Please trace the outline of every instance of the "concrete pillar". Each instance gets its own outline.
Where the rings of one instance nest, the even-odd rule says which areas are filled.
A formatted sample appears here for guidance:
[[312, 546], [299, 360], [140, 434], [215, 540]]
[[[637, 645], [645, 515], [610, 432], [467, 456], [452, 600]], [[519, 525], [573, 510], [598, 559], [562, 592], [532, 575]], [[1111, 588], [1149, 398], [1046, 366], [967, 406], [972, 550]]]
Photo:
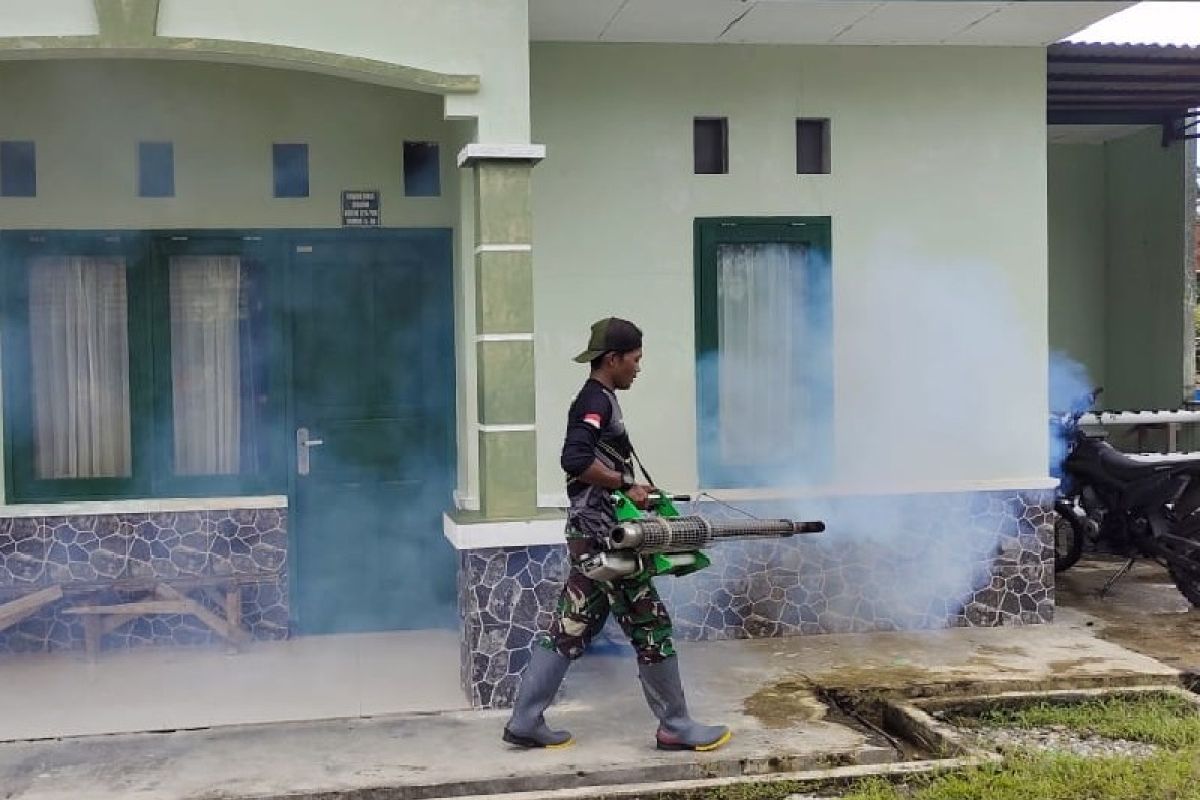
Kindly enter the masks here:
[[536, 145], [498, 146], [471, 144], [459, 154], [459, 166], [473, 170], [475, 205], [474, 263], [475, 274], [476, 384], [478, 406], [479, 490], [480, 513], [486, 519], [513, 519], [533, 517], [537, 509], [536, 439], [533, 322], [532, 223], [531, 169], [544, 155], [544, 147]]

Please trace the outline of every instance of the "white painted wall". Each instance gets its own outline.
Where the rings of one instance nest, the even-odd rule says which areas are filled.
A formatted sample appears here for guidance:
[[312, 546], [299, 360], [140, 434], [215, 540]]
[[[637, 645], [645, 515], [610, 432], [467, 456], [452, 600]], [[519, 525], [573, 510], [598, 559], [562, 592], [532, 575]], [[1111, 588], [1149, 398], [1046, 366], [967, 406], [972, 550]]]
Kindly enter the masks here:
[[21, 36], [63, 36], [94, 35], [98, 33], [99, 28], [93, 0], [0, 0], [0, 37]]
[[[448, 123], [442, 118], [439, 97], [298, 72], [200, 63], [98, 60], [94, 61], [0, 62], [0, 133], [0, 139], [32, 139], [37, 146], [37, 198], [0, 197], [0, 227], [12, 229], [326, 227], [341, 227], [341, 191], [348, 189], [379, 189], [383, 226], [455, 227], [458, 219], [458, 172], [454, 155], [471, 134], [466, 123]], [[440, 141], [443, 195], [435, 198], [403, 196], [402, 145], [405, 139]], [[142, 139], [174, 142], [176, 196], [170, 199], [137, 197], [137, 143]], [[310, 197], [283, 199], [273, 197], [272, 142], [309, 143]]]
[[[833, 230], [836, 485], [885, 491], [920, 486], [954, 488], [975, 480], [1031, 485], [1046, 475], [1047, 238], [1044, 52], [1039, 49], [880, 48], [535, 44], [531, 53], [533, 139], [548, 146], [548, 158], [534, 170], [539, 489], [547, 498], [562, 494], [557, 458], [568, 404], [586, 374], [569, 359], [582, 347], [590, 321], [613, 313], [636, 320], [647, 331], [645, 373], [623, 402], [639, 451], [663, 484], [682, 491], [696, 486], [692, 224], [699, 216], [832, 216]], [[729, 116], [731, 175], [692, 175], [692, 117], [701, 115]], [[799, 177], [794, 173], [794, 119], [800, 115], [832, 118], [832, 175]]]
[[450, 117], [476, 117], [479, 121], [479, 141], [489, 143], [528, 143], [528, 14], [525, 0], [357, 0], [352, 4], [315, 0], [162, 0], [157, 31], [163, 36], [226, 39], [290, 46], [362, 57], [445, 73], [476, 74], [481, 77], [481, 90], [475, 95], [447, 97], [445, 112]]
[[466, 168], [459, 171], [458, 184], [461, 200], [454, 288], [455, 316], [457, 467], [458, 471], [454, 502], [455, 508], [479, 509], [479, 462], [476, 348], [474, 255], [475, 241], [475, 194], [473, 169]]

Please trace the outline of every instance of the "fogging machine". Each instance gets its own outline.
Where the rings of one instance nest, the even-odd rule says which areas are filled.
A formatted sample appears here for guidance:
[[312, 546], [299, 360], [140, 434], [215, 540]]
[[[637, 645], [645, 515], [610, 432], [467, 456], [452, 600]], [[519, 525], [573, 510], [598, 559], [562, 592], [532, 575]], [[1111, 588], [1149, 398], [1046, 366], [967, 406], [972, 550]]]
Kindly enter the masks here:
[[601, 539], [601, 551], [582, 560], [579, 567], [585, 575], [595, 580], [646, 579], [659, 575], [685, 575], [711, 565], [711, 561], [701, 549], [722, 541], [789, 537], [795, 534], [819, 533], [825, 530], [825, 522], [778, 519], [711, 520], [698, 515], [680, 515], [673, 502], [690, 500], [689, 496], [652, 493], [647, 511], [640, 510], [622, 491], [614, 494], [616, 523]]

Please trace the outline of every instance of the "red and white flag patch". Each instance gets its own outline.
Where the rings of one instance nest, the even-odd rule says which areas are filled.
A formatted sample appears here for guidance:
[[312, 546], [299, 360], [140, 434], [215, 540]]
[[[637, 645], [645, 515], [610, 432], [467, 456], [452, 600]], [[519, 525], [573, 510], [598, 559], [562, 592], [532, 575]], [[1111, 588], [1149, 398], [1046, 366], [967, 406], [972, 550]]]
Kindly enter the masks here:
[[583, 418], [583, 422], [592, 426], [598, 430], [602, 428], [602, 418], [600, 414], [594, 412], [586, 414]]

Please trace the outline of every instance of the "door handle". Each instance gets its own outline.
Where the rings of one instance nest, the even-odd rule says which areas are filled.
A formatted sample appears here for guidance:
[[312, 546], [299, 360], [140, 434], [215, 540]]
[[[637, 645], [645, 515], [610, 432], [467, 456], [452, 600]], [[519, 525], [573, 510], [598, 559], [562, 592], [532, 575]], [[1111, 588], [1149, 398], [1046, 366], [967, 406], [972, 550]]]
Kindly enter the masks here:
[[297, 471], [300, 476], [310, 475], [310, 448], [324, 445], [324, 440], [319, 438], [310, 438], [310, 430], [305, 427], [299, 427], [296, 432]]

